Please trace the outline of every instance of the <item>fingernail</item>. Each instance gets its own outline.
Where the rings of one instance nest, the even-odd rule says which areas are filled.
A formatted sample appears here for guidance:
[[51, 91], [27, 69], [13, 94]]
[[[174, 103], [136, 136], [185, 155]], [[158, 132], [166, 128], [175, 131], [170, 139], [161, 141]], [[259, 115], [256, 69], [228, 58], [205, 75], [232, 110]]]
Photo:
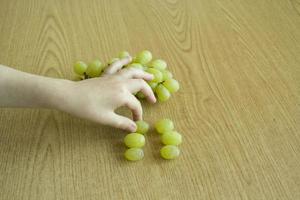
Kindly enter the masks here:
[[135, 124], [131, 124], [130, 126], [130, 130], [131, 132], [135, 132], [137, 127], [136, 126]]

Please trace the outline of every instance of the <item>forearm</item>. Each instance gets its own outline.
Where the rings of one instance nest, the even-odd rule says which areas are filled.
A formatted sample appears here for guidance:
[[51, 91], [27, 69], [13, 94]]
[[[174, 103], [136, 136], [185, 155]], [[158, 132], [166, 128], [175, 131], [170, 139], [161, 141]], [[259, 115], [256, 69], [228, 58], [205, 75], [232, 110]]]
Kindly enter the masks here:
[[5, 66], [0, 65], [0, 107], [29, 107], [52, 108], [56, 108], [60, 101], [64, 101], [63, 92], [63, 85], [68, 84], [68, 80], [57, 79], [39, 76], [15, 70]]

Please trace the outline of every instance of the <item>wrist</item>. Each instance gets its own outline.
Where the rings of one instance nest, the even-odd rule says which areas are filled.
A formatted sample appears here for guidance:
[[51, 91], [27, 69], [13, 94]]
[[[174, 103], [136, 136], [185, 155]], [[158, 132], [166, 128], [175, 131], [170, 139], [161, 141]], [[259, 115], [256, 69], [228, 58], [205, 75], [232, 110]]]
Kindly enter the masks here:
[[41, 94], [42, 94], [40, 99], [41, 105], [41, 107], [49, 108], [52, 109], [63, 110], [63, 107], [66, 105], [68, 97], [67, 94], [68, 94], [70, 89], [74, 82], [69, 80], [63, 79], [51, 79], [51, 81], [47, 80], [44, 81], [44, 84], [40, 84], [43, 86], [39, 89]]

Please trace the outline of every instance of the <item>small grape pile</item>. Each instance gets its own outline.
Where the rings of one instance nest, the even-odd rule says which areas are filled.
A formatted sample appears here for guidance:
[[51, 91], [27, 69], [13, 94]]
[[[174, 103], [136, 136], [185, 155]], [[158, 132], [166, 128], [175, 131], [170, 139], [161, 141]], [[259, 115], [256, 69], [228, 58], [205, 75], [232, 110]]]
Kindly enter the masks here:
[[[173, 74], [167, 69], [167, 62], [161, 59], [156, 59], [152, 60], [152, 53], [147, 50], [143, 50], [136, 55], [131, 63], [123, 67], [128, 68], [135, 68], [143, 70], [153, 75], [154, 76], [153, 80], [147, 82], [151, 88], [156, 95], [159, 101], [163, 102], [168, 100], [172, 94], [178, 91], [180, 87], [178, 81], [173, 78]], [[114, 58], [109, 61], [107, 65], [104, 65], [101, 61], [97, 59], [93, 61], [88, 65], [84, 61], [79, 61], [74, 64], [74, 72], [79, 76], [79, 80], [87, 79], [89, 78], [100, 77], [106, 67], [119, 60], [126, 57], [131, 56], [127, 51], [123, 51], [119, 53], [118, 58]], [[142, 92], [138, 92], [135, 96], [141, 100], [145, 98]]]
[[145, 144], [145, 139], [144, 135], [148, 132], [149, 128], [149, 124], [144, 121], [141, 120], [136, 122], [137, 128], [136, 132], [134, 133], [130, 133], [125, 136], [124, 141], [125, 144], [129, 149], [126, 150], [124, 155], [127, 160], [134, 161], [140, 160], [144, 157], [144, 153], [142, 148]]
[[[156, 130], [161, 136], [161, 141], [165, 146], [161, 148], [160, 153], [161, 157], [168, 160], [173, 159], [179, 156], [180, 152], [178, 147], [182, 142], [182, 137], [180, 133], [174, 131], [174, 123], [169, 119], [160, 119], [155, 125]], [[145, 139], [144, 135], [148, 132], [149, 128], [149, 124], [144, 121], [136, 121], [137, 128], [136, 133], [130, 133], [124, 137], [124, 143], [129, 149], [126, 150], [124, 155], [127, 160], [132, 161], [136, 161], [140, 160], [144, 157], [144, 153], [141, 147], [145, 146]]]
[[161, 156], [165, 159], [174, 159], [179, 156], [180, 152], [178, 145], [182, 143], [182, 135], [174, 130], [174, 123], [169, 119], [162, 119], [158, 121], [157, 121], [155, 125], [156, 130], [160, 135], [161, 133], [161, 141], [165, 146], [161, 148], [160, 152]]
[[[137, 67], [143, 69], [154, 76], [153, 80], [148, 82], [149, 85], [155, 93], [159, 101], [163, 102], [168, 100], [171, 96], [171, 94], [176, 92], [178, 91], [180, 86], [179, 85], [178, 81], [174, 79], [172, 73], [168, 70], [167, 69], [167, 64], [164, 60], [160, 59], [156, 59], [152, 61], [152, 55], [150, 51], [145, 50], [139, 53], [138, 53], [134, 60], [134, 62], [130, 65], [127, 67]], [[140, 99], [144, 98], [143, 94], [141, 93], [137, 93], [137, 97]]]

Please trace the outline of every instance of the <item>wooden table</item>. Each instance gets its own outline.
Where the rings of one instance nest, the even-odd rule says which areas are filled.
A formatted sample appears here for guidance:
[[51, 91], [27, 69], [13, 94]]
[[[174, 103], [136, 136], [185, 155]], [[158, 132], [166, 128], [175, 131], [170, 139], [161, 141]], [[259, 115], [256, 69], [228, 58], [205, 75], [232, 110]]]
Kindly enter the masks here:
[[91, 60], [98, 57], [105, 61], [117, 55], [120, 50], [127, 50], [134, 53], [144, 49], [152, 50], [154, 56], [166, 59], [170, 69], [181, 84], [181, 90], [168, 101], [154, 106], [144, 103], [144, 118], [152, 124], [163, 116], [175, 120], [177, 130], [183, 134], [184, 141], [180, 148], [183, 154], [175, 161], [164, 161], [159, 155], [160, 144], [158, 135], [152, 130], [148, 133], [144, 160], [134, 163], [123, 160], [124, 146], [122, 142], [125, 132], [82, 120], [54, 110], [24, 109], [1, 109], [0, 118], [0, 200], [24, 199], [50, 199], [192, 199], [300, 199], [300, 0], [253, 0], [249, 1], [229, 0], [170, 0], [166, 1], [154, 0], [141, 1], [109, 0], [104, 1], [86, 0], [0, 0], [0, 62], [17, 69], [41, 75], [71, 79], [73, 75], [72, 66], [76, 60]]

